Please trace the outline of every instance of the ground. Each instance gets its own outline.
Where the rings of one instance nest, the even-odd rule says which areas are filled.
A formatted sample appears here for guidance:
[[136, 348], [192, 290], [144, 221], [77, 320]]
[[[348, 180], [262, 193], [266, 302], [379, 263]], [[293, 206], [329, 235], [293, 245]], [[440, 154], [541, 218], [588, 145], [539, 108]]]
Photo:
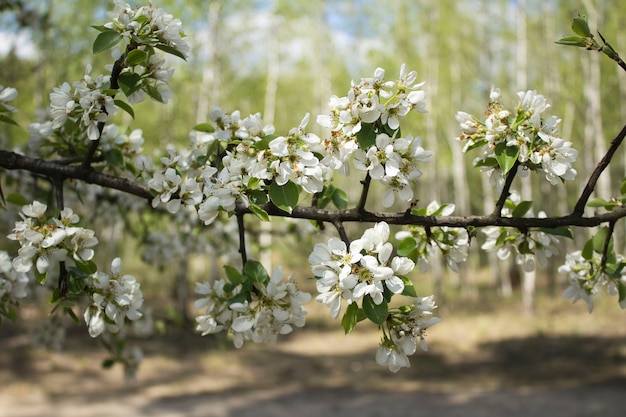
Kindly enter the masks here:
[[69, 332], [65, 351], [52, 353], [32, 348], [28, 334], [21, 325], [0, 324], [0, 337], [3, 353], [0, 357], [0, 417], [62, 416], [67, 417], [152, 416], [156, 417], [299, 416], [487, 416], [548, 416], [552, 417], [595, 416], [609, 417], [624, 415], [623, 399], [626, 387], [626, 317], [613, 302], [590, 316], [583, 306], [556, 300], [540, 302], [536, 316], [525, 316], [515, 302], [495, 310], [478, 301], [479, 308], [443, 309], [440, 313], [444, 320], [428, 332], [429, 352], [418, 352], [412, 359], [412, 367], [393, 374], [375, 363], [374, 354], [378, 341], [376, 329], [367, 326], [347, 336], [332, 323], [318, 317], [328, 313], [314, 306], [308, 329], [299, 330], [273, 347], [248, 345], [239, 351], [210, 337], [202, 338], [187, 330], [172, 330], [163, 338], [141, 341], [146, 357], [134, 382], [125, 383], [121, 369], [104, 370], [99, 366], [105, 355], [97, 341], [91, 340], [81, 326]]

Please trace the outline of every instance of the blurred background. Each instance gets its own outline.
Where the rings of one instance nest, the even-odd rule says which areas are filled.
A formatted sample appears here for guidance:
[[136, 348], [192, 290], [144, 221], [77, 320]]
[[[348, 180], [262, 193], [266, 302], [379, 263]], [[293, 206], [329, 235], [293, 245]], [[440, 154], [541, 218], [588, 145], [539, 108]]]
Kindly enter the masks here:
[[[534, 414], [593, 415], [594, 411], [610, 415], [626, 379], [626, 321], [614, 297], [603, 295], [591, 316], [583, 304], [572, 304], [560, 298], [566, 280], [556, 272], [566, 252], [582, 245], [592, 231], [576, 232], [574, 241], [561, 244], [561, 255], [531, 276], [480, 251], [481, 236], [473, 245], [467, 267], [455, 274], [434, 262], [431, 273], [412, 276], [419, 294], [436, 294], [443, 322], [429, 331], [430, 352], [414, 356], [412, 368], [393, 376], [373, 362], [379, 334], [367, 326], [346, 337], [324, 308], [311, 302], [309, 325], [275, 347], [246, 346], [240, 353], [222, 338], [193, 336], [193, 281], [219, 275], [215, 254], [178, 255], [163, 265], [138, 255], [140, 238], [108, 220], [94, 226], [107, 236], [103, 258], [122, 253], [126, 270], [139, 278], [162, 336], [139, 341], [146, 358], [134, 384], [124, 385], [120, 372], [100, 370], [101, 351], [82, 326], [68, 325], [63, 351], [49, 353], [30, 346], [33, 323], [42, 313], [37, 309], [25, 309], [16, 324], [2, 321], [0, 334], [5, 350], [0, 371], [0, 400], [22, 411], [2, 415], [40, 415], [37, 407], [58, 406], [68, 415], [84, 415], [88, 404], [108, 404], [106, 410], [91, 409], [89, 416], [113, 410], [120, 395], [134, 415], [248, 415], [268, 409], [264, 415], [318, 415], [318, 411], [340, 415], [386, 415], [395, 407], [409, 407], [415, 399], [444, 414], [463, 415], [459, 410], [479, 410], [476, 415], [515, 414], [533, 396], [541, 406]], [[166, 106], [148, 101], [135, 107], [136, 119], [119, 121], [143, 130], [146, 154], [158, 155], [171, 143], [185, 147], [191, 127], [207, 120], [210, 109], [241, 110], [242, 116], [257, 112], [280, 133], [298, 125], [305, 113], [326, 114], [330, 95], [345, 96], [353, 79], [372, 76], [376, 67], [384, 67], [390, 80], [398, 75], [403, 62], [425, 82], [429, 113], [408, 116], [402, 133], [422, 136], [425, 149], [436, 152], [416, 192], [423, 207], [433, 200], [456, 205], [455, 215], [490, 213], [496, 195], [487, 178], [470, 166], [474, 155], [462, 155], [455, 113], [460, 110], [479, 116], [484, 112], [492, 86], [500, 87], [505, 105], [512, 109], [517, 103], [516, 92], [529, 89], [544, 94], [553, 107], [547, 113], [561, 118], [560, 134], [579, 151], [578, 180], [555, 188], [539, 177], [519, 183], [522, 197], [534, 200], [533, 210], [555, 216], [569, 213], [590, 173], [626, 120], [626, 73], [603, 55], [554, 43], [560, 38], [571, 35], [571, 20], [579, 13], [588, 16], [592, 30], [598, 28], [616, 51], [626, 53], [626, 6], [618, 0], [557, 1], [509, 0], [428, 1], [424, 0], [221, 0], [204, 1], [160, 0], [155, 4], [181, 19], [193, 51], [187, 63], [171, 59], [176, 71], [171, 83], [174, 96]], [[91, 55], [91, 45], [98, 32], [89, 26], [103, 23], [114, 2], [95, 0], [0, 0], [0, 85], [18, 88], [16, 127], [0, 124], [0, 148], [24, 147], [28, 140], [28, 126], [49, 103], [48, 93], [62, 82], [80, 79], [89, 63], [97, 74], [113, 61], [108, 54]], [[297, 226], [278, 221], [270, 245], [253, 247], [268, 269], [279, 264], [302, 281], [303, 288], [314, 290], [307, 259], [313, 244], [325, 238], [303, 226], [295, 240], [280, 234]], [[610, 170], [603, 174], [594, 195], [607, 199], [618, 193], [626, 165], [626, 153], [620, 149]], [[354, 203], [361, 190], [346, 180], [339, 183]], [[617, 251], [624, 252], [624, 222], [619, 223], [615, 243]], [[325, 132], [311, 121], [308, 128], [322, 136]], [[8, 233], [14, 219], [2, 221]], [[378, 189], [369, 200], [374, 207]]]

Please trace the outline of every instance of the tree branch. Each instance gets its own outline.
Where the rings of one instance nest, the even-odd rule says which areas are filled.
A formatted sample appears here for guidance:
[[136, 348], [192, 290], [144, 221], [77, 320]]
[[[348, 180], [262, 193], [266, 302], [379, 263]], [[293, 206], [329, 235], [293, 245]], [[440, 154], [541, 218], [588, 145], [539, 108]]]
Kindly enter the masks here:
[[607, 168], [610, 163], [612, 158], [626, 136], [626, 124], [616, 137], [612, 140], [609, 148], [590, 176], [588, 181], [579, 199], [576, 204], [573, 212], [571, 213], [574, 215], [582, 216], [583, 213], [588, 200], [594, 189], [598, 179], [603, 171]]
[[244, 267], [247, 262], [247, 255], [245, 243], [245, 237], [244, 212], [238, 212], [237, 217], [239, 236], [239, 251], [241, 255], [242, 260], [242, 264]]
[[127, 179], [114, 176], [95, 171], [92, 167], [85, 168], [81, 166], [66, 165], [51, 161], [46, 161], [21, 155], [14, 152], [4, 150], [0, 150], [0, 167], [11, 170], [21, 169], [53, 178], [64, 179], [76, 179], [84, 181], [91, 184], [96, 184], [104, 187], [118, 190], [150, 201], [153, 197], [148, 188]]
[[369, 171], [366, 175], [365, 179], [361, 182], [363, 186], [362, 192], [359, 201], [357, 205], [357, 210], [360, 212], [365, 212], [365, 206], [369, 191], [369, 189], [371, 182], [371, 177], [369, 173]]

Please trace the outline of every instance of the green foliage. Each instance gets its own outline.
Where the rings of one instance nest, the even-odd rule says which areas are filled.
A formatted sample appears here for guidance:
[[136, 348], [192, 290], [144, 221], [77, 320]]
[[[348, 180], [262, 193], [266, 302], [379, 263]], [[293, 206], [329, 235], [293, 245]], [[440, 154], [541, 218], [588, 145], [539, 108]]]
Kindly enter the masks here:
[[279, 208], [287, 213], [291, 213], [294, 207], [297, 205], [299, 197], [299, 187], [291, 181], [287, 181], [284, 185], [278, 185], [274, 180], [269, 187], [269, 196], [271, 201]]

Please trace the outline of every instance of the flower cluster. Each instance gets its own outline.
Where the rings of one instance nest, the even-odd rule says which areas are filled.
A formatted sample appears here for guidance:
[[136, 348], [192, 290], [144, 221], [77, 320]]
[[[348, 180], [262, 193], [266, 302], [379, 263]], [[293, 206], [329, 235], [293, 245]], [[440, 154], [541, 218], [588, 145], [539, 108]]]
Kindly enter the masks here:
[[117, 113], [118, 109], [112, 97], [102, 91], [109, 80], [109, 76], [100, 75], [95, 78], [90, 77], [91, 68], [89, 64], [82, 80], [74, 82], [72, 86], [66, 82], [59, 87], [55, 87], [50, 95], [50, 107], [52, 119], [52, 129], [61, 129], [69, 119], [79, 122], [87, 131], [87, 137], [91, 140], [97, 140], [100, 136], [98, 124], [104, 124], [109, 120], [109, 116]]
[[372, 228], [365, 230], [361, 238], [351, 242], [348, 249], [345, 242], [337, 238], [331, 238], [327, 244], [316, 244], [309, 258], [313, 273], [317, 278], [316, 284], [319, 294], [315, 299], [331, 308], [331, 317], [337, 318], [341, 309], [342, 299], [349, 304], [357, 303], [365, 297], [369, 297], [377, 306], [383, 303], [385, 290], [395, 294], [403, 293], [407, 280], [404, 276], [414, 269], [415, 263], [408, 258], [396, 256], [392, 258], [393, 246], [388, 240], [389, 236], [389, 226], [384, 222], [379, 222]]
[[437, 307], [434, 300], [433, 295], [426, 297], [421, 297], [416, 299], [413, 305], [404, 306], [391, 314], [386, 323], [389, 334], [384, 334], [379, 347], [376, 353], [376, 361], [379, 365], [388, 366], [389, 370], [395, 373], [402, 367], [410, 367], [410, 363], [408, 357], [416, 352], [418, 344], [422, 350], [428, 351], [427, 344], [424, 338], [426, 330], [430, 327], [440, 322], [440, 318], [434, 316], [432, 311]]
[[[323, 141], [324, 155], [322, 163], [347, 175], [349, 158], [359, 147], [366, 153], [369, 146], [364, 146], [359, 137], [371, 142], [375, 139], [375, 134], [386, 132], [392, 136], [398, 131], [401, 119], [412, 111], [425, 112], [425, 93], [421, 88], [424, 82], [415, 84], [417, 76], [415, 71], [407, 72], [406, 66], [402, 65], [398, 81], [384, 80], [385, 70], [381, 68], [376, 68], [373, 78], [362, 78], [359, 83], [352, 81], [352, 86], [345, 97], [332, 96], [329, 101], [330, 115], [321, 115], [317, 117], [317, 123], [322, 126], [331, 130], [331, 136]], [[374, 134], [374, 138], [370, 138], [370, 132]]]
[[19, 272], [14, 269], [10, 257], [6, 251], [0, 251], [0, 315], [11, 316], [11, 306], [17, 305], [19, 299], [27, 298], [28, 292], [28, 286], [31, 281], [29, 275], [23, 272]]
[[[245, 341], [251, 340], [256, 343], [265, 343], [274, 344], [278, 336], [291, 333], [294, 327], [304, 327], [306, 311], [302, 305], [310, 300], [310, 294], [299, 290], [291, 279], [284, 281], [282, 268], [276, 268], [269, 278], [258, 263], [249, 262], [244, 269], [244, 273], [250, 273], [251, 265], [256, 265], [256, 279], [248, 275], [243, 281], [241, 276], [234, 277], [234, 270], [229, 272], [230, 281], [218, 280], [212, 283], [197, 283], [195, 292], [202, 296], [195, 303], [196, 309], [203, 309], [204, 313], [196, 318], [196, 330], [203, 335], [216, 333], [226, 329], [232, 336], [234, 345], [239, 349]], [[255, 283], [250, 288], [248, 279], [254, 279]]]
[[82, 228], [79, 224], [80, 218], [69, 208], [64, 208], [59, 214], [59, 218], [50, 218], [46, 216], [47, 206], [37, 201], [23, 207], [20, 215], [22, 220], [16, 222], [12, 234], [8, 235], [9, 239], [18, 241], [20, 248], [17, 255], [12, 262], [13, 268], [18, 272], [29, 272], [35, 264], [36, 274], [44, 277], [54, 261], [83, 262], [90, 261], [94, 255], [93, 248], [98, 242], [93, 230]]
[[[566, 275], [569, 285], [563, 292], [564, 299], [571, 299], [575, 302], [582, 298], [587, 304], [589, 313], [591, 313], [594, 307], [593, 298], [604, 287], [609, 295], [615, 296], [620, 293], [619, 289], [626, 287], [626, 270], [622, 270], [612, 274], [607, 273], [606, 267], [602, 265], [601, 254], [595, 253], [589, 256], [584, 256], [583, 251], [576, 251], [566, 255], [565, 263], [558, 268], [559, 273]], [[626, 308], [626, 299], [620, 299], [619, 304], [622, 309]], [[618, 257], [615, 262], [623, 266], [624, 258]]]
[[91, 337], [99, 337], [105, 330], [111, 333], [117, 333], [124, 325], [127, 319], [133, 321], [140, 319], [143, 315], [139, 310], [143, 304], [143, 294], [134, 276], [121, 274], [122, 262], [120, 258], [116, 258], [112, 261], [110, 274], [98, 271], [87, 278], [87, 290], [89, 294], [90, 304], [83, 315]]
[[415, 163], [420, 162], [427, 162], [433, 153], [423, 149], [420, 137], [414, 138], [410, 135], [405, 138], [390, 137], [387, 133], [381, 133], [376, 136], [375, 144], [365, 150], [358, 148], [354, 154], [354, 164], [356, 169], [368, 172], [371, 178], [389, 187], [383, 197], [382, 203], [384, 207], [392, 207], [396, 194], [403, 202], [410, 202], [413, 198], [413, 191], [412, 187], [415, 181], [422, 174]]
[[456, 117], [462, 132], [458, 139], [466, 142], [464, 152], [477, 148], [482, 149], [482, 155], [475, 159], [474, 164], [489, 174], [500, 187], [503, 183], [503, 177], [517, 161], [524, 169], [519, 174], [524, 175], [527, 169], [542, 172], [547, 180], [554, 185], [563, 180], [573, 180], [577, 172], [572, 166], [578, 155], [577, 151], [571, 147], [571, 143], [558, 137], [557, 128], [561, 120], [554, 116], [544, 119], [543, 113], [550, 107], [545, 98], [534, 91], [518, 92], [519, 102], [514, 112], [508, 110], [503, 107], [500, 100], [500, 90], [494, 87], [491, 91], [489, 105], [486, 112], [486, 118], [483, 122], [466, 112], [457, 112]]
[[[480, 249], [490, 252], [495, 251], [499, 260], [506, 260], [515, 252], [515, 262], [527, 272], [534, 271], [537, 263], [544, 268], [547, 264], [547, 259], [559, 254], [558, 244], [559, 240], [555, 234], [559, 233], [559, 229], [531, 229], [523, 232], [516, 228], [506, 227], [491, 226], [481, 229], [486, 238]], [[516, 213], [516, 209], [523, 206], [519, 194], [513, 190], [506, 202], [513, 210], [508, 207], [503, 208], [502, 214], [505, 218], [515, 215], [531, 216], [533, 211], [527, 211], [523, 213]], [[547, 217], [546, 213], [542, 211], [537, 214], [539, 218]]]
[[[432, 227], [427, 230], [422, 227], [410, 226], [405, 230], [400, 231], [394, 236], [399, 242], [398, 253], [415, 260], [420, 272], [427, 272], [430, 268], [429, 258], [440, 252], [448, 265], [453, 271], [458, 272], [459, 266], [467, 260], [469, 248], [469, 238], [467, 230], [447, 227]], [[447, 204], [441, 205], [436, 201], [432, 201], [425, 209], [413, 210], [411, 214], [429, 216], [448, 216], [452, 214], [455, 208], [455, 204]]]
[[0, 84], [0, 122], [16, 123], [6, 114], [17, 112], [17, 109], [8, 103], [13, 100], [17, 97], [18, 93], [16, 89], [11, 87], [4, 87]]
[[148, 5], [134, 8], [120, 0], [116, 0], [114, 9], [109, 15], [112, 21], [104, 25], [106, 28], [114, 30], [121, 34], [126, 46], [135, 43], [150, 45], [156, 41], [163, 45], [176, 50], [186, 58], [189, 57], [190, 48], [182, 30], [182, 24], [180, 19], [176, 19], [170, 14], [161, 9], [156, 7], [151, 3]]
[[269, 186], [274, 183], [281, 187], [288, 183], [299, 186], [306, 192], [313, 193], [322, 191], [325, 171], [310, 148], [321, 141], [316, 135], [304, 132], [308, 119], [307, 114], [298, 127], [290, 130], [287, 136], [273, 136], [274, 128], [270, 124], [264, 127], [259, 112], [242, 120], [238, 111], [229, 114], [215, 108], [210, 115], [210, 119], [217, 126], [213, 133], [199, 132], [192, 136], [189, 150], [181, 153], [171, 150], [169, 156], [161, 158], [162, 166], [152, 173], [147, 185], [155, 192], [153, 207], [163, 203], [170, 212], [177, 212], [183, 205], [197, 211], [199, 219], [207, 225], [212, 223], [222, 211], [233, 210], [237, 202], [245, 205], [262, 204], [268, 201]]

